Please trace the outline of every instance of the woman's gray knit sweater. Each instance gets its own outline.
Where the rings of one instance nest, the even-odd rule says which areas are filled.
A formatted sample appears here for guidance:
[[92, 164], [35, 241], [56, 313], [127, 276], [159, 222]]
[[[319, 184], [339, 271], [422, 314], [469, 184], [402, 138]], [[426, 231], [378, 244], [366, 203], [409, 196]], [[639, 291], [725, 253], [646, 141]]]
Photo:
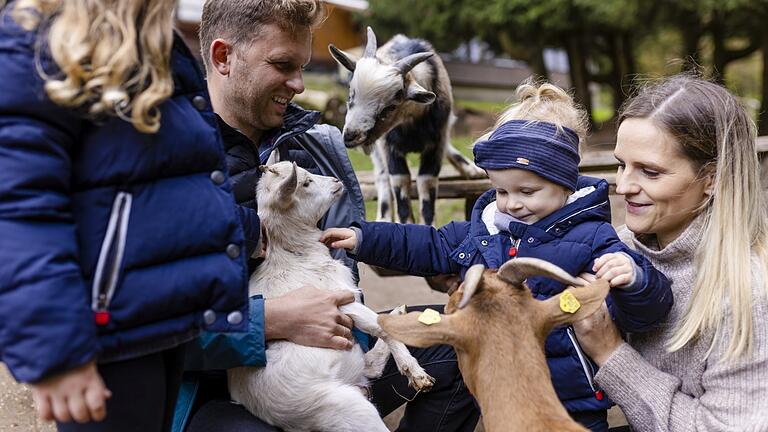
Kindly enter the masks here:
[[766, 296], [766, 281], [760, 277], [758, 262], [754, 257], [752, 263], [754, 343], [752, 355], [734, 363], [719, 363], [730, 336], [730, 315], [726, 319], [726, 331], [710, 355], [705, 357], [713, 335], [706, 335], [675, 352], [669, 353], [665, 347], [689, 303], [694, 279], [692, 263], [693, 255], [701, 237], [702, 222], [699, 217], [676, 240], [661, 250], [639, 240], [625, 227], [618, 232], [623, 241], [645, 256], [672, 281], [675, 303], [666, 320], [655, 330], [648, 333], [629, 335], [629, 343], [624, 343], [612, 355], [596, 376], [596, 383], [621, 407], [634, 431], [768, 431], [768, 300]]

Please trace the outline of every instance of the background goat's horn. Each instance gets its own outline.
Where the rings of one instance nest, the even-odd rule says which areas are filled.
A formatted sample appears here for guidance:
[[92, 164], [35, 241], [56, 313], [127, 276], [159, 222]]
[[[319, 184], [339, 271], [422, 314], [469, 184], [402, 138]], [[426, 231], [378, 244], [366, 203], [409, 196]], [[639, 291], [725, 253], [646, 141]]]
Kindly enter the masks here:
[[478, 288], [481, 282], [485, 267], [483, 264], [475, 264], [467, 270], [463, 284], [463, 294], [458, 306], [459, 309], [463, 309], [467, 305]]
[[431, 57], [433, 55], [432, 51], [412, 54], [399, 60], [393, 66], [398, 69], [402, 75], [405, 75], [417, 65], [422, 62]]
[[522, 286], [523, 281], [529, 277], [534, 276], [543, 276], [551, 278], [565, 284], [576, 286], [586, 286], [586, 281], [572, 276], [561, 268], [553, 264], [546, 261], [534, 258], [527, 258], [523, 257], [510, 260], [503, 264], [498, 271], [498, 276], [503, 280], [515, 286]]
[[364, 57], [375, 58], [377, 47], [377, 42], [376, 37], [370, 25], [367, 29], [367, 44], [364, 53]]

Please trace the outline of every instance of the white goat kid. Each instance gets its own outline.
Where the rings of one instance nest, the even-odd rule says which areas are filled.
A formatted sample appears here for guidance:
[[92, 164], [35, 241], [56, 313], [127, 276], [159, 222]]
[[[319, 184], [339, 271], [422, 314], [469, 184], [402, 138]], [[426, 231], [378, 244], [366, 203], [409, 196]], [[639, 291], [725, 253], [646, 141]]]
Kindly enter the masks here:
[[397, 35], [378, 49], [375, 34], [369, 26], [367, 33], [367, 43], [364, 55], [358, 61], [331, 44], [328, 49], [338, 62], [353, 73], [350, 83], [348, 106], [343, 133], [346, 147], [361, 147], [373, 158], [378, 204], [377, 220], [392, 220], [390, 191], [394, 197], [399, 223], [412, 222], [410, 196], [411, 178], [405, 155], [409, 153], [421, 153], [417, 182], [421, 219], [424, 224], [433, 224], [439, 174], [444, 156], [464, 177], [481, 177], [486, 174], [451, 145], [450, 134], [454, 116], [452, 112], [453, 102], [450, 80], [442, 62], [428, 41]]
[[[430, 389], [434, 381], [418, 364], [403, 344], [390, 338], [377, 323], [377, 314], [358, 301], [339, 308], [341, 312], [350, 316], [358, 329], [379, 338], [375, 347], [365, 355], [357, 344], [348, 351], [301, 346], [287, 341], [269, 342], [266, 352], [267, 363], [265, 367], [242, 367], [228, 370], [229, 389], [234, 400], [242, 404], [254, 415], [289, 432], [327, 432], [388, 431], [375, 408], [366, 398], [364, 389], [368, 384], [368, 379], [380, 376], [391, 351], [401, 373], [407, 376], [412, 387], [424, 391]], [[360, 291], [354, 284], [350, 269], [331, 257], [326, 246], [318, 241], [321, 233], [316, 224], [343, 192], [342, 182], [334, 178], [314, 175], [289, 162], [281, 162], [269, 167], [261, 167], [263, 174], [259, 182], [257, 195], [259, 214], [269, 239], [266, 259], [249, 280], [249, 295], [261, 294], [265, 299], [278, 297], [306, 285], [329, 290], [350, 290], [359, 299]]]

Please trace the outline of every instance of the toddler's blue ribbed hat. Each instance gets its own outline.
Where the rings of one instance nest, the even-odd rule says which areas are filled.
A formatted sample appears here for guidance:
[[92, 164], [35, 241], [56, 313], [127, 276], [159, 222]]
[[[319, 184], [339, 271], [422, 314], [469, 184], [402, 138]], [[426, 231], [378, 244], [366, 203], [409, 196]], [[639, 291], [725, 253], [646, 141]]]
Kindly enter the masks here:
[[577, 133], [571, 129], [564, 127], [560, 129], [552, 123], [523, 120], [511, 120], [501, 125], [491, 134], [487, 140], [479, 141], [474, 145], [473, 151], [476, 165], [487, 170], [500, 170], [512, 168], [525, 169], [572, 191], [576, 190], [578, 175], [578, 165], [580, 161], [578, 150], [579, 137]]

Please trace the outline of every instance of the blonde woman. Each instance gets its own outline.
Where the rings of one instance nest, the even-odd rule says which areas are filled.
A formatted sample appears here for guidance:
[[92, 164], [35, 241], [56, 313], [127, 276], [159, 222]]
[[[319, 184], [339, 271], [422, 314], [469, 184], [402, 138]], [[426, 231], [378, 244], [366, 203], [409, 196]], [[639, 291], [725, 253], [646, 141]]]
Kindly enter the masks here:
[[247, 322], [246, 237], [257, 240], [259, 229], [255, 212], [236, 207], [231, 193], [221, 143], [202, 76], [193, 57], [172, 31], [174, 0], [21, 0], [0, 6], [0, 221], [0, 359], [18, 381], [30, 383], [40, 417], [58, 422], [59, 431], [156, 431], [169, 428], [180, 378], [183, 344], [197, 335], [201, 327], [217, 331], [243, 331]]
[[664, 325], [647, 334], [629, 334], [627, 343], [622, 341], [614, 325], [600, 312], [576, 328], [585, 351], [601, 366], [595, 381], [621, 407], [635, 431], [768, 431], [768, 278], [768, 225], [764, 192], [760, 184], [754, 125], [738, 100], [721, 86], [682, 74], [645, 88], [627, 103], [621, 114], [615, 154], [619, 162], [616, 191], [626, 199], [626, 227], [620, 234], [626, 243], [647, 258], [671, 279], [676, 302]]
[[[620, 329], [641, 332], [650, 329], [667, 314], [673, 303], [669, 283], [646, 259], [630, 250], [620, 241], [610, 222], [607, 181], [578, 175], [578, 145], [585, 132], [584, 111], [578, 108], [566, 92], [550, 84], [537, 85], [528, 83], [518, 87], [519, 101], [503, 114], [492, 132], [480, 138], [474, 147], [475, 163], [487, 171], [493, 187], [478, 199], [470, 221], [453, 222], [437, 230], [430, 226], [381, 223], [363, 223], [355, 229], [332, 229], [325, 232], [324, 239], [334, 247], [347, 248], [360, 261], [424, 276], [449, 273], [465, 273], [472, 265], [481, 263], [490, 268], [499, 268], [505, 261], [519, 257], [532, 257], [548, 260], [574, 275], [587, 271], [609, 279], [612, 289], [608, 300]], [[593, 383], [594, 364], [583, 354], [572, 328], [556, 328], [546, 340], [546, 354], [555, 390], [571, 417], [593, 431], [607, 431], [606, 410], [612, 404]], [[559, 294], [566, 286], [553, 280], [541, 277], [526, 281], [537, 299], [544, 299]]]

